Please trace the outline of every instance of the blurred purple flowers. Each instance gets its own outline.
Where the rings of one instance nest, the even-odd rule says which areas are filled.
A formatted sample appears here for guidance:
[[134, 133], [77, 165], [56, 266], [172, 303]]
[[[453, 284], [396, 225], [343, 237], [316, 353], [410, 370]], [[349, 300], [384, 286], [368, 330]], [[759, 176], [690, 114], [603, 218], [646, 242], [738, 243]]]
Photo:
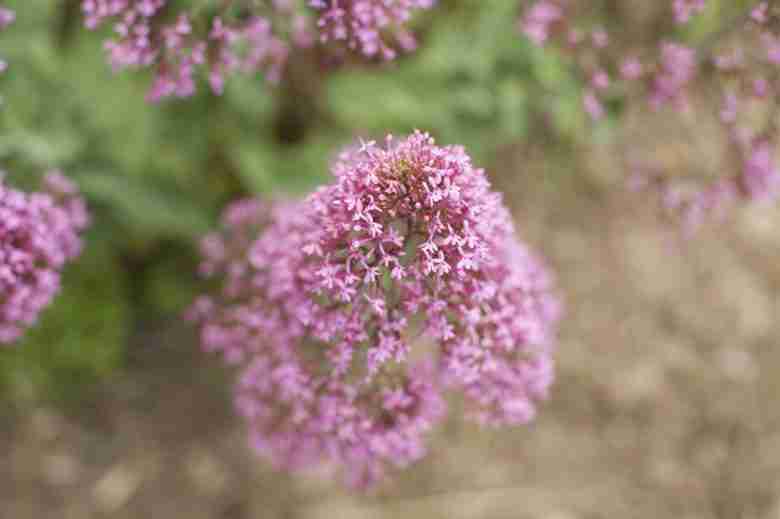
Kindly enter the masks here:
[[760, 139], [751, 145], [750, 149], [746, 156], [741, 177], [741, 184], [747, 196], [751, 199], [761, 201], [772, 201], [776, 200], [780, 191], [780, 168], [778, 168], [774, 149], [771, 143], [765, 139]]
[[[171, 15], [168, 0], [81, 0], [87, 28], [94, 29], [111, 21], [115, 36], [104, 44], [114, 70], [152, 67], [155, 72], [155, 79], [148, 98], [153, 101], [172, 96], [189, 97], [196, 92], [196, 75], [200, 69], [204, 72], [214, 93], [221, 94], [227, 76], [237, 73], [261, 74], [272, 83], [280, 81], [292, 49], [310, 47], [316, 39], [309, 14], [290, 0], [277, 0], [244, 7], [247, 11], [238, 16], [232, 1], [223, 2], [217, 15], [208, 22], [208, 32], [195, 30], [203, 21], [193, 10]], [[403, 27], [415, 10], [431, 8], [436, 0], [308, 0], [308, 5], [317, 15], [317, 28], [321, 42], [344, 42], [347, 47], [367, 57], [394, 58], [399, 50], [410, 51], [416, 46], [414, 36]]]
[[697, 68], [697, 58], [695, 50], [680, 44], [671, 42], [662, 42], [660, 49], [660, 57], [658, 65], [659, 71], [654, 79], [650, 99], [651, 105], [657, 109], [666, 103], [672, 103], [677, 109], [686, 109], [688, 104], [686, 88], [693, 79]]
[[420, 9], [431, 9], [437, 0], [309, 0], [309, 5], [320, 13], [317, 23], [320, 33], [320, 38], [323, 42], [334, 41], [345, 41], [349, 48], [357, 51], [367, 57], [379, 56], [384, 59], [394, 59], [399, 48], [403, 51], [412, 51], [416, 46], [416, 42], [412, 34], [404, 28], [404, 24], [410, 19], [414, 11]]
[[334, 181], [301, 202], [266, 206], [255, 201], [237, 202], [225, 212], [222, 231], [203, 240], [203, 274], [222, 280], [219, 295], [197, 299], [190, 314], [199, 323], [204, 349], [221, 352], [229, 363], [241, 366], [236, 398], [237, 409], [249, 422], [253, 447], [280, 468], [294, 470], [330, 462], [342, 468], [351, 487], [368, 487], [384, 477], [388, 469], [404, 467], [426, 455], [424, 437], [445, 415], [444, 390], [460, 390], [471, 418], [488, 425], [521, 424], [533, 419], [537, 402], [546, 396], [553, 377], [552, 353], [555, 329], [561, 310], [550, 273], [542, 261], [517, 240], [511, 219], [498, 194], [492, 192], [483, 170], [475, 168], [461, 146], [439, 147], [429, 135], [418, 132], [403, 139], [388, 138], [383, 146], [368, 141], [343, 152], [333, 166]]
[[563, 8], [556, 2], [549, 0], [540, 0], [531, 6], [520, 21], [520, 29], [531, 41], [537, 45], [542, 45], [549, 39], [551, 26], [562, 19], [564, 14]]
[[[759, 113], [774, 114], [777, 101], [776, 73], [780, 58], [780, 37], [777, 33], [777, 15], [766, 1], [743, 7], [741, 16], [737, 16], [707, 45], [697, 48], [663, 38], [642, 52], [629, 40], [607, 48], [611, 39], [598, 24], [590, 20], [592, 9], [588, 1], [536, 0], [524, 13], [520, 21], [521, 31], [535, 44], [540, 45], [550, 42], [568, 54], [583, 84], [583, 108], [593, 121], [606, 116], [604, 99], [619, 97], [637, 107], [646, 99], [653, 110], [671, 109], [688, 114], [715, 99], [718, 118], [728, 140], [729, 152], [725, 158], [737, 172], [718, 176], [714, 181], [707, 180], [692, 186], [675, 179], [662, 178], [653, 165], [643, 165], [631, 175], [630, 182], [636, 186], [657, 188], [664, 212], [676, 215], [687, 235], [711, 217], [722, 217], [727, 207], [739, 200], [776, 200], [780, 186], [776, 155], [778, 135], [773, 117], [756, 117]], [[676, 23], [686, 23], [707, 8], [707, 0], [668, 0]], [[712, 80], [716, 87], [717, 96], [705, 95], [697, 81], [700, 75]], [[591, 33], [579, 27], [582, 19]], [[635, 150], [629, 150], [627, 156], [636, 156]], [[648, 177], [646, 170], [657, 172]]]
[[[15, 13], [11, 10], [0, 6], [0, 32], [6, 28], [14, 22], [16, 17]], [[7, 69], [7, 63], [0, 56], [0, 75]]]
[[79, 254], [81, 246], [79, 234], [87, 225], [88, 219], [85, 206], [73, 183], [57, 172], [51, 172], [46, 178], [43, 192], [24, 193], [11, 188], [0, 182], [0, 343], [9, 343], [18, 339], [26, 327], [35, 323], [40, 312], [48, 305], [59, 290], [61, 270], [65, 264]]
[[687, 23], [695, 15], [703, 11], [706, 7], [707, 0], [673, 0], [673, 9], [675, 21], [681, 24]]
[[[189, 15], [183, 12], [171, 23], [162, 22], [159, 16], [167, 4], [167, 0], [83, 0], [82, 7], [87, 28], [94, 29], [111, 19], [116, 37], [104, 43], [113, 69], [155, 67], [155, 79], [148, 96], [153, 102], [168, 96], [185, 97], [193, 95], [196, 89], [195, 74], [200, 69], [204, 70], [214, 93], [221, 93], [224, 86], [225, 76], [232, 73], [263, 73], [269, 81], [279, 81], [289, 51], [288, 43], [277, 36], [270, 17], [253, 16], [233, 24], [224, 23], [221, 17], [213, 18], [209, 34], [198, 34], [193, 28]], [[274, 15], [287, 15], [281, 2], [274, 2]]]

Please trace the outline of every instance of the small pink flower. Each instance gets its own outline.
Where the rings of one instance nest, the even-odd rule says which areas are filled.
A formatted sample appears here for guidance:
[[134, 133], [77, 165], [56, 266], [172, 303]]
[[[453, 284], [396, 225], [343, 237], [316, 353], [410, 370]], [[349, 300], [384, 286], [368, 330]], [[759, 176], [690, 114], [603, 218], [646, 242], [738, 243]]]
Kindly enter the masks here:
[[536, 45], [542, 45], [548, 39], [551, 26], [560, 20], [563, 15], [563, 10], [558, 4], [550, 0], [540, 0], [531, 7], [526, 13], [520, 24], [522, 32]]
[[10, 25], [15, 21], [16, 17], [15, 12], [9, 9], [0, 6], [0, 30], [4, 29]]
[[307, 4], [320, 14], [317, 23], [320, 33], [320, 39], [324, 42], [344, 42], [349, 48], [369, 57], [394, 58], [398, 50], [409, 51], [417, 47], [413, 36], [404, 26], [416, 11], [432, 8], [436, 0], [309, 0]]
[[759, 24], [763, 24], [767, 22], [768, 18], [768, 11], [769, 5], [767, 1], [762, 1], [752, 9], [751, 14], [751, 19]]
[[596, 28], [591, 34], [591, 38], [593, 45], [596, 49], [602, 49], [606, 47], [609, 43], [609, 35], [605, 30], [601, 28]]
[[667, 103], [672, 103], [681, 108], [687, 108], [687, 94], [685, 89], [695, 76], [697, 68], [696, 54], [694, 50], [676, 43], [664, 42], [661, 46], [661, 53], [660, 68], [654, 80], [651, 96], [651, 103], [656, 109]]
[[768, 140], [760, 139], [755, 141], [747, 152], [740, 180], [742, 186], [749, 197], [754, 200], [764, 201], [775, 200], [780, 192], [780, 169], [777, 165], [776, 153], [771, 144]]
[[770, 87], [768, 81], [764, 78], [756, 78], [752, 83], [752, 87], [753, 95], [759, 98], [764, 98], [768, 95]]
[[605, 113], [603, 106], [601, 102], [592, 90], [586, 90], [583, 99], [583, 103], [585, 111], [594, 121], [598, 121], [604, 117]]
[[673, 0], [673, 6], [675, 21], [681, 24], [686, 23], [695, 15], [703, 11], [706, 7], [706, 0]]
[[622, 61], [620, 68], [620, 74], [623, 79], [628, 80], [635, 80], [641, 77], [643, 73], [643, 68], [641, 63], [637, 57], [628, 57]]
[[739, 99], [735, 94], [729, 93], [724, 97], [723, 104], [720, 115], [722, 122], [726, 124], [733, 124], [737, 119], [739, 104]]
[[[0, 6], [0, 32], [6, 28], [14, 22], [16, 18], [15, 12], [9, 9]], [[7, 69], [7, 63], [2, 59], [0, 59], [0, 75]]]
[[608, 74], [603, 70], [597, 70], [591, 78], [591, 85], [594, 89], [599, 90], [604, 90], [608, 88], [610, 84], [610, 79]]

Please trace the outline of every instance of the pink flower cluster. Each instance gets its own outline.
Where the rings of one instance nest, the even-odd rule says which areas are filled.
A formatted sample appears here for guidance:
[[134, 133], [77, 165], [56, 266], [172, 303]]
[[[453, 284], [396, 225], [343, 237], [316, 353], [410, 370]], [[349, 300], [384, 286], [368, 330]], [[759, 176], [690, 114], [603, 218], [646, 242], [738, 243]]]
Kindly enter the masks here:
[[498, 194], [492, 192], [483, 170], [475, 168], [461, 146], [438, 147], [428, 134], [417, 132], [403, 139], [388, 138], [383, 146], [368, 141], [343, 152], [333, 166], [334, 181], [301, 202], [266, 206], [254, 201], [237, 202], [224, 213], [222, 231], [203, 240], [203, 274], [222, 280], [218, 296], [198, 298], [191, 311], [199, 325], [205, 350], [221, 352], [229, 363], [241, 366], [236, 395], [237, 408], [249, 423], [252, 446], [280, 468], [294, 470], [329, 462], [342, 469], [351, 487], [367, 487], [382, 479], [390, 469], [404, 467], [426, 455], [424, 435], [445, 417], [445, 390], [458, 390], [464, 397], [471, 417], [486, 425], [523, 424], [534, 418], [537, 402], [546, 396], [553, 378], [552, 349], [561, 304], [553, 292], [553, 279], [543, 262], [516, 239], [511, 219]]
[[[732, 157], [739, 158], [732, 166], [737, 172], [691, 190], [689, 186], [676, 186], [673, 181], [661, 178], [656, 174], [637, 182], [644, 173], [633, 174], [634, 185], [659, 187], [659, 195], [666, 210], [679, 216], [686, 230], [695, 229], [711, 215], [723, 215], [725, 207], [738, 200], [775, 200], [778, 195], [778, 173], [776, 149], [780, 137], [771, 118], [754, 117], [756, 113], [772, 113], [778, 93], [777, 68], [780, 63], [780, 36], [776, 32], [777, 15], [766, 1], [757, 2], [736, 19], [735, 25], [725, 28], [713, 45], [694, 49], [680, 42], [663, 40], [640, 61], [637, 47], [630, 41], [611, 46], [609, 37], [601, 27], [595, 25], [588, 38], [581, 28], [576, 27], [578, 2], [558, 0], [539, 0], [530, 7], [521, 20], [521, 28], [528, 38], [538, 44], [551, 40], [570, 55], [586, 86], [583, 93], [584, 110], [596, 121], [605, 115], [602, 98], [624, 96], [629, 101], [647, 99], [652, 110], [660, 110], [667, 106], [682, 111], [690, 111], [702, 63], [712, 62], [715, 72], [707, 77], [717, 86], [721, 102], [715, 109], [728, 137]], [[675, 21], [685, 23], [708, 6], [706, 0], [672, 0], [671, 5]], [[627, 54], [621, 48], [632, 49]]]
[[776, 200], [780, 191], [780, 169], [777, 164], [775, 148], [771, 142], [765, 139], [759, 139], [752, 143], [748, 152], [745, 157], [742, 173], [738, 179], [739, 184], [746, 196], [754, 200]]
[[[239, 72], [248, 74], [261, 73], [271, 82], [279, 82], [293, 47], [303, 48], [311, 46], [314, 40], [309, 25], [309, 18], [292, 0], [274, 0], [241, 7], [248, 10], [249, 16], [236, 16], [232, 0], [223, 2], [218, 16], [210, 20], [208, 33], [200, 33], [194, 28], [201, 20], [194, 12], [171, 14], [168, 0], [81, 0], [87, 28], [94, 29], [111, 21], [115, 37], [104, 43], [114, 70], [153, 67], [156, 78], [148, 97], [154, 101], [170, 96], [189, 97], [196, 91], [195, 74], [203, 70], [214, 93], [221, 94], [226, 76]], [[321, 42], [343, 42], [351, 49], [367, 57], [394, 58], [399, 50], [410, 51], [417, 45], [411, 32], [404, 28], [414, 11], [432, 7], [436, 0], [308, 0], [308, 5], [317, 15], [317, 26]]]
[[[15, 13], [11, 10], [0, 6], [0, 31], [5, 29], [15, 21]], [[7, 69], [7, 64], [0, 56], [0, 75]]]
[[379, 56], [384, 59], [392, 59], [396, 57], [398, 48], [404, 51], [412, 51], [416, 46], [416, 42], [412, 34], [404, 28], [404, 24], [410, 19], [413, 12], [418, 9], [430, 9], [437, 0], [309, 0], [309, 5], [320, 13], [317, 23], [320, 33], [321, 41], [345, 41], [349, 48], [355, 50], [368, 57]]
[[540, 0], [532, 5], [520, 22], [520, 28], [525, 35], [533, 42], [537, 45], [542, 45], [548, 40], [553, 24], [562, 20], [564, 13], [563, 7], [557, 2], [549, 0]]
[[188, 14], [183, 13], [170, 23], [164, 22], [163, 11], [169, 0], [83, 0], [82, 7], [88, 28], [94, 29], [110, 20], [114, 23], [114, 38], [106, 42], [105, 46], [114, 69], [155, 67], [155, 79], [148, 96], [153, 102], [168, 96], [185, 97], [193, 95], [196, 89], [195, 75], [198, 70], [204, 70], [214, 93], [222, 93], [226, 75], [238, 72], [249, 74], [262, 73], [271, 82], [279, 80], [289, 52], [289, 44], [278, 35], [272, 20], [276, 18], [295, 19], [287, 10], [286, 2], [275, 2], [268, 16], [252, 16], [245, 20], [227, 23], [220, 17], [213, 18], [209, 34], [197, 34]]
[[687, 23], [691, 18], [705, 9], [707, 0], [673, 0], [673, 9], [675, 21], [682, 24]]
[[661, 108], [665, 103], [670, 103], [680, 109], [687, 109], [688, 100], [686, 88], [694, 78], [698, 64], [695, 50], [678, 43], [668, 42], [662, 42], [660, 50], [660, 58], [658, 64], [658, 71], [653, 80], [650, 101], [655, 108]]
[[48, 305], [59, 290], [60, 272], [65, 263], [79, 254], [81, 245], [79, 234], [87, 225], [87, 215], [85, 206], [74, 185], [60, 173], [54, 172], [46, 176], [44, 191], [29, 194], [18, 191], [0, 183], [0, 343], [9, 343], [19, 339], [25, 328], [35, 323], [40, 312]]
[[[537, 45], [542, 45], [551, 40], [557, 43], [572, 56], [587, 86], [583, 94], [583, 104], [586, 112], [596, 121], [605, 115], [602, 98], [616, 91], [622, 91], [627, 84], [642, 87], [638, 80], [645, 79], [649, 90], [649, 100], [656, 109], [670, 102], [679, 108], [684, 108], [687, 102], [686, 89], [694, 79], [698, 68], [696, 51], [676, 42], [660, 41], [657, 60], [644, 63], [635, 55], [629, 54], [620, 58], [619, 64], [614, 63], [614, 49], [610, 49], [610, 36], [603, 27], [595, 26], [587, 31], [574, 26], [576, 7], [574, 3], [561, 0], [537, 0], [520, 19], [520, 28], [526, 37]], [[698, 10], [699, 1], [675, 3], [675, 11], [693, 12]], [[584, 7], [586, 13], [590, 8]]]

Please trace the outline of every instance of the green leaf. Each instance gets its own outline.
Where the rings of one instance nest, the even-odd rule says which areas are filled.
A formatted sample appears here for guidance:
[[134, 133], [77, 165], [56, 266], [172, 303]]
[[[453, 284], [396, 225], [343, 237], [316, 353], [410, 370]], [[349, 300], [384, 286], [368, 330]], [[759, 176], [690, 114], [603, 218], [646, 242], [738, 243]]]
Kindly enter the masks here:
[[85, 195], [114, 209], [122, 217], [122, 225], [133, 231], [159, 236], [195, 238], [203, 234], [209, 227], [208, 219], [187, 197], [174, 192], [155, 189], [151, 186], [130, 178], [104, 174], [94, 174], [92, 175], [82, 175], [80, 182]]

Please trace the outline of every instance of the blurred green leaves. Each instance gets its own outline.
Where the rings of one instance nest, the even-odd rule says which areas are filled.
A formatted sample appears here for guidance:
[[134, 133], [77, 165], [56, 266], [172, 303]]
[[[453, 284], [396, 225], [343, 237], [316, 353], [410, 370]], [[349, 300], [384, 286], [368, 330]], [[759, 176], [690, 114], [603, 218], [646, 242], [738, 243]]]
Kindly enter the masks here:
[[415, 128], [430, 130], [444, 143], [459, 143], [467, 145], [479, 163], [500, 145], [526, 137], [535, 115], [552, 109], [555, 128], [565, 134], [581, 120], [581, 108], [571, 109], [571, 98], [578, 95], [577, 84], [566, 66], [554, 54], [532, 47], [517, 31], [518, 2], [498, 0], [489, 2], [462, 1], [457, 3], [446, 14], [432, 19], [433, 27], [425, 36], [418, 52], [398, 64], [379, 69], [357, 70], [337, 75], [328, 84], [328, 101], [330, 109], [343, 126], [374, 135], [388, 131], [407, 132]]
[[91, 174], [82, 178], [81, 186], [86, 196], [107, 206], [118, 219], [117, 225], [121, 226], [127, 232], [136, 234], [141, 237], [151, 235], [160, 237], [189, 239], [194, 240], [205, 233], [209, 227], [209, 220], [202, 210], [179, 193], [172, 191], [166, 191], [133, 178], [114, 175]]

